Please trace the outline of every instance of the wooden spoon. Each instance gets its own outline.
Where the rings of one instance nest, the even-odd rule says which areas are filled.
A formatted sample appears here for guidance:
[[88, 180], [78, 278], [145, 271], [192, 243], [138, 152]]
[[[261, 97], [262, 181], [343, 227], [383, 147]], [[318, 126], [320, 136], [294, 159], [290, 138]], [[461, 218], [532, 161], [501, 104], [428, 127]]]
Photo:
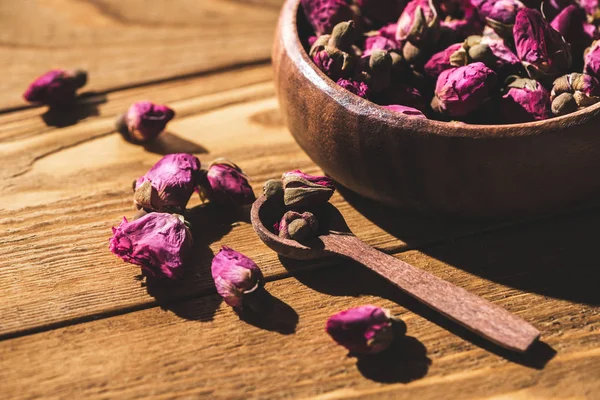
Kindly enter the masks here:
[[297, 259], [315, 259], [335, 255], [346, 257], [355, 260], [383, 277], [418, 300], [477, 334], [505, 348], [523, 353], [540, 337], [540, 332], [528, 322], [489, 302], [467, 291], [387, 254], [381, 252], [365, 244], [350, 231], [343, 217], [335, 207], [329, 203], [318, 210], [314, 210], [323, 234], [306, 244], [278, 237], [266, 226], [272, 226], [282, 216], [284, 211], [278, 203], [261, 195], [253, 204], [251, 214], [251, 222], [260, 239], [269, 247], [282, 256]]

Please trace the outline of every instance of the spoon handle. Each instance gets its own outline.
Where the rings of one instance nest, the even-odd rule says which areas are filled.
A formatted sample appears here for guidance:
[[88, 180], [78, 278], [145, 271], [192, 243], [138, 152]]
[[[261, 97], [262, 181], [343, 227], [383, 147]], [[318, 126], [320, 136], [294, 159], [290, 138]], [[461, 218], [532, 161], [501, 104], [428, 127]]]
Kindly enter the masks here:
[[413, 297], [479, 335], [503, 347], [523, 353], [540, 336], [540, 332], [528, 322], [489, 302], [465, 290], [413, 266], [394, 257], [381, 252], [367, 245], [355, 236], [330, 234], [323, 238], [327, 250], [355, 260], [359, 262], [388, 280]]

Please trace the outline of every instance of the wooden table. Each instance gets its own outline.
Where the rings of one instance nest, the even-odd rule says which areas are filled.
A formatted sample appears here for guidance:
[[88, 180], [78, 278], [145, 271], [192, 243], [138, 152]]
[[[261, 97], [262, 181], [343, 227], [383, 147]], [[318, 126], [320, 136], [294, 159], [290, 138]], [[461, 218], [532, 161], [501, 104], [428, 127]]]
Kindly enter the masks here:
[[[355, 233], [371, 245], [467, 289], [527, 319], [542, 331], [542, 341], [527, 355], [511, 354], [487, 343], [426, 309], [361, 267], [345, 261], [297, 262], [280, 259], [258, 240], [244, 215], [195, 212], [196, 222], [206, 228], [196, 244], [196, 259], [183, 280], [149, 288], [137, 279], [139, 268], [121, 261], [107, 250], [112, 226], [133, 213], [130, 184], [167, 152], [194, 152], [205, 164], [220, 156], [236, 161], [249, 175], [258, 194], [264, 181], [296, 167], [313, 174], [321, 172], [295, 143], [280, 120], [271, 77], [268, 52], [281, 1], [111, 0], [22, 0], [18, 2], [0, 2], [0, 66], [4, 70], [0, 93], [0, 250], [0, 388], [1, 398], [199, 398], [383, 398], [406, 399], [473, 398], [600, 398], [600, 308], [598, 232], [600, 209], [568, 210], [543, 218], [493, 223], [442, 220], [391, 210], [343, 192], [333, 198]], [[255, 259], [267, 278], [267, 288], [280, 301], [275, 322], [243, 321], [216, 295], [209, 271], [211, 256], [225, 244]], [[325, 318], [338, 310], [369, 303], [387, 307], [406, 322], [408, 335], [382, 356], [358, 359], [350, 356], [324, 333]], [[25, 106], [20, 97], [29, 81], [51, 67], [84, 67], [91, 76], [80, 108], [68, 120], [47, 113], [45, 108]], [[144, 99], [171, 105], [178, 114], [159, 142], [145, 148], [127, 143], [113, 130], [113, 119], [134, 101]]]

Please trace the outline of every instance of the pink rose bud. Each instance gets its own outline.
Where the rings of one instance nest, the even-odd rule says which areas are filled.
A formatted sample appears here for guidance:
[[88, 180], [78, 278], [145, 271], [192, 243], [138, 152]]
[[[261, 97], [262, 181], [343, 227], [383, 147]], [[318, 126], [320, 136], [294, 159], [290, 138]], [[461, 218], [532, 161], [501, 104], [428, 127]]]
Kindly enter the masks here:
[[360, 97], [367, 99], [369, 94], [369, 88], [366, 83], [362, 82], [355, 81], [350, 79], [339, 79], [336, 83], [343, 88]]
[[406, 6], [398, 20], [397, 30], [395, 39], [400, 42], [409, 41], [415, 45], [419, 45], [425, 42], [433, 46], [439, 37], [439, 21], [437, 11], [433, 5], [429, 0], [411, 0]]
[[113, 236], [110, 240], [110, 250], [125, 261], [141, 266], [143, 272], [155, 277], [163, 277], [174, 279], [181, 275], [183, 266], [191, 258], [193, 241], [191, 233], [182, 215], [163, 213], [149, 213], [129, 223], [125, 217], [117, 228], [113, 228]]
[[[571, 53], [574, 60], [580, 61], [583, 55], [584, 50], [592, 43], [595, 29], [592, 24], [587, 24], [587, 17], [584, 9], [577, 5], [570, 5], [565, 8], [552, 20], [551, 25], [556, 31], [558, 31], [571, 46]], [[591, 26], [591, 30], [586, 28], [587, 25]]]
[[328, 177], [324, 176], [314, 176], [306, 174], [299, 170], [295, 170], [282, 174], [282, 182], [284, 190], [284, 202], [287, 207], [294, 208], [305, 208], [325, 203], [329, 200], [335, 191], [335, 187], [332, 180]]
[[314, 214], [307, 212], [300, 213], [295, 211], [287, 211], [283, 216], [277, 227], [279, 237], [286, 239], [296, 240], [296, 241], [301, 242], [315, 238], [319, 233], [319, 229], [318, 222]]
[[60, 106], [71, 102], [75, 99], [77, 90], [85, 85], [87, 81], [87, 73], [81, 69], [70, 70], [56, 69], [48, 72], [39, 77], [29, 85], [23, 96], [26, 101], [32, 103], [42, 104], [50, 106]]
[[254, 292], [263, 287], [264, 283], [263, 274], [257, 265], [248, 257], [224, 245], [219, 253], [213, 258], [211, 269], [212, 276], [218, 293], [228, 305], [238, 309], [243, 308], [244, 296]]
[[427, 119], [425, 115], [419, 110], [414, 108], [400, 105], [387, 105], [389, 106], [384, 106], [382, 107], [392, 111], [398, 113], [411, 117], [423, 119]]
[[520, 10], [517, 15], [513, 31], [515, 44], [517, 55], [531, 78], [535, 79], [538, 78], [554, 77], [568, 71], [571, 65], [571, 59], [570, 46], [556, 30], [552, 28], [548, 22], [544, 19], [541, 13], [535, 10], [525, 8]]
[[480, 108], [489, 97], [491, 92], [495, 86], [497, 78], [495, 72], [490, 69], [480, 62], [476, 62], [465, 66], [446, 70], [441, 73], [438, 78], [435, 89], [435, 96], [432, 102], [432, 107], [434, 111], [442, 113], [452, 117], [463, 117]]
[[427, 62], [424, 67], [424, 71], [425, 75], [432, 79], [436, 79], [443, 71], [454, 67], [450, 62], [450, 56], [460, 49], [462, 48], [462, 43], [456, 43], [439, 52], [434, 54]]
[[495, 67], [493, 69], [498, 75], [500, 79], [502, 79], [512, 74], [518, 74], [522, 71], [523, 67], [519, 59], [501, 38], [493, 36], [482, 36], [481, 43], [487, 45], [495, 56]]
[[126, 113], [118, 117], [116, 121], [116, 129], [128, 140], [138, 143], [148, 142], [154, 140], [165, 128], [168, 122], [175, 116], [175, 111], [164, 105], [160, 105], [147, 101], [142, 101], [132, 104]]
[[380, 35], [372, 36], [366, 38], [365, 42], [365, 46], [363, 54], [365, 56], [370, 56], [374, 50], [384, 50], [386, 51], [398, 49], [401, 47], [399, 43], [394, 40], [385, 37]]
[[525, 8], [524, 4], [518, 0], [471, 0], [471, 4], [476, 7], [481, 17], [502, 37], [512, 37], [512, 26], [515, 24], [516, 16], [519, 10]]
[[514, 77], [512, 81], [508, 84], [506, 94], [500, 99], [500, 114], [503, 122], [508, 123], [517, 123], [528, 122], [547, 119], [552, 117], [550, 106], [550, 93], [538, 82], [534, 80], [525, 78]]
[[395, 21], [403, 10], [406, 3], [405, 0], [355, 0], [355, 4], [359, 7], [361, 17], [371, 26], [380, 26]]
[[320, 35], [332, 32], [334, 26], [340, 22], [354, 19], [354, 13], [347, 2], [340, 0], [301, 0], [302, 6], [308, 21], [314, 29], [316, 34]]
[[585, 50], [584, 61], [585, 65], [584, 68], [584, 72], [596, 78], [600, 78], [600, 41], [594, 41], [590, 47]]
[[134, 181], [134, 204], [140, 209], [152, 211], [183, 212], [193, 192], [197, 190], [200, 168], [200, 161], [195, 156], [183, 153], [166, 155], [160, 160], [143, 176]]
[[353, 353], [362, 354], [373, 354], [378, 353], [388, 348], [394, 339], [392, 323], [392, 319], [389, 310], [380, 307], [369, 305], [366, 305], [346, 310], [333, 315], [327, 320], [326, 329], [327, 333], [339, 344], [343, 346]]
[[201, 195], [214, 203], [231, 206], [242, 206], [252, 204], [256, 199], [253, 191], [248, 181], [248, 178], [236, 164], [224, 159], [219, 159], [212, 163], [209, 167], [205, 177], [201, 183]]

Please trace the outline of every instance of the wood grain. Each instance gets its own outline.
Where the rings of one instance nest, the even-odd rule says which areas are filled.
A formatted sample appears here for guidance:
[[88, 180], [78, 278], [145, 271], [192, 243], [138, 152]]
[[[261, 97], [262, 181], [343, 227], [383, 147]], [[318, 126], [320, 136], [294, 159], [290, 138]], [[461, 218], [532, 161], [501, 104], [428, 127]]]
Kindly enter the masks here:
[[200, 72], [212, 71], [245, 63], [265, 62], [269, 59], [272, 37], [281, 2], [277, 0], [264, 2], [219, 0], [213, 1], [178, 0], [174, 2], [130, 0], [126, 1], [110, 0], [81, 1], [77, 0], [22, 0], [18, 7], [9, 2], [0, 2], [0, 23], [5, 29], [0, 30], [0, 64], [5, 77], [0, 84], [0, 110], [25, 104], [21, 97], [29, 82], [49, 69], [81, 67], [89, 71], [89, 82], [84, 91], [108, 91]]
[[[156, 308], [0, 342], [0, 353], [11, 355], [0, 359], [0, 374], [5, 398], [59, 398], [63, 397], [110, 398], [152, 397], [157, 398], [310, 398], [331, 399], [354, 398], [434, 399], [445, 398], [592, 398], [600, 389], [600, 352], [597, 347], [600, 317], [596, 309], [496, 285], [486, 287], [488, 297], [501, 296], [545, 326], [545, 340], [554, 349], [542, 348], [530, 354], [507, 360], [502, 352], [495, 354], [470, 343], [403, 308], [397, 302], [407, 304], [398, 291], [373, 274], [365, 274], [359, 266], [350, 264], [268, 283], [267, 288], [277, 301], [267, 320], [241, 319], [215, 295], [181, 303], [167, 311]], [[378, 357], [351, 358], [325, 334], [323, 326], [330, 313], [349, 307], [369, 303], [387, 307], [407, 324], [407, 337], [398, 339], [390, 350]]]

